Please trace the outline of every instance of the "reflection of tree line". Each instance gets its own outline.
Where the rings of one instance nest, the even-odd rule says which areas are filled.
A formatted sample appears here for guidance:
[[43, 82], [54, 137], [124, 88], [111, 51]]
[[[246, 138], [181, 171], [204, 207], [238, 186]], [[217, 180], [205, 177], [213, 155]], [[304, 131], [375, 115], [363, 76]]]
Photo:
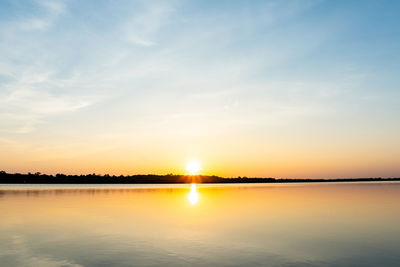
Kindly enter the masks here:
[[79, 175], [70, 175], [60, 174], [52, 175], [42, 174], [38, 172], [33, 174], [32, 173], [24, 174], [17, 173], [13, 174], [7, 173], [4, 171], [0, 171], [0, 183], [12, 183], [21, 184], [25, 183], [32, 184], [168, 184], [191, 183], [279, 183], [302, 182], [346, 182], [369, 181], [400, 181], [400, 178], [357, 178], [335, 179], [286, 179], [264, 178], [250, 178], [246, 177], [226, 178], [216, 176], [198, 175], [176, 175], [172, 174], [162, 175], [155, 175], [151, 174], [145, 175], [130, 175], [126, 176], [120, 175], [119, 176], [106, 174], [104, 175], [95, 174]]
[[142, 193], [159, 191], [165, 193], [173, 193], [179, 190], [186, 192], [188, 188], [125, 188], [110, 188], [106, 189], [100, 188], [72, 188], [62, 189], [50, 188], [40, 189], [31, 188], [27, 189], [12, 189], [0, 190], [0, 198], [7, 195], [23, 195], [29, 197], [50, 196], [67, 195], [85, 195], [110, 194], [115, 194], [122, 195], [120, 194], [138, 193]]

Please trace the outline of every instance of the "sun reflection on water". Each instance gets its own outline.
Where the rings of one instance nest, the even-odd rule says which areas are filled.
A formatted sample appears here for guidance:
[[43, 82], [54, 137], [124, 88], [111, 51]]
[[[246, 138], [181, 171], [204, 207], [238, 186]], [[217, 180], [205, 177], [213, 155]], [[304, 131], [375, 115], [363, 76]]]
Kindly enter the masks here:
[[193, 205], [197, 204], [199, 197], [199, 195], [197, 191], [197, 187], [196, 184], [191, 184], [191, 188], [189, 194], [188, 193], [188, 198], [189, 202]]

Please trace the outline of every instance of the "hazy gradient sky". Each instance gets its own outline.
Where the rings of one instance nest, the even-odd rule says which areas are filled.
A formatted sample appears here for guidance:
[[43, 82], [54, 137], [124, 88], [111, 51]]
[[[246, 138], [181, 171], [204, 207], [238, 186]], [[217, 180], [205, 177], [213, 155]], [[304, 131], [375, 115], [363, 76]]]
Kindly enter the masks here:
[[164, 1], [12, 1], [2, 0], [0, 4], [0, 168], [8, 172], [81, 173], [125, 174], [132, 173], [183, 173], [186, 160], [197, 159], [203, 163], [203, 173], [227, 176], [302, 177], [343, 177], [400, 176], [400, 1]]

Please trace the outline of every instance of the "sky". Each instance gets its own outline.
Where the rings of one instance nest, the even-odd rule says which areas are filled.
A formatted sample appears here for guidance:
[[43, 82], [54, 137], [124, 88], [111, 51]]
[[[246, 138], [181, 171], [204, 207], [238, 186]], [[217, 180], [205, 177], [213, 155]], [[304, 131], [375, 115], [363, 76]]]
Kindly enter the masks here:
[[132, 1], [24, 0], [20, 1], [4, 0], [0, 2], [0, 169], [8, 172], [129, 174], [151, 174], [185, 173], [185, 163], [194, 159], [202, 163], [202, 173], [231, 177], [238, 176], [292, 178], [400, 177], [400, 5], [400, 1], [325, 1], [321, 0], [275, 1]]

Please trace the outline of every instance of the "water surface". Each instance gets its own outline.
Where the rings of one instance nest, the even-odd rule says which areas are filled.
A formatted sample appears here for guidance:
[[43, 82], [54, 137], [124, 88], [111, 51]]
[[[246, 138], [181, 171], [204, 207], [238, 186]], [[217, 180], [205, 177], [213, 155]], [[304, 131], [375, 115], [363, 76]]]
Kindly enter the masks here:
[[43, 185], [0, 185], [0, 266], [207, 266], [400, 266], [400, 183], [372, 183], [271, 184], [201, 185]]

